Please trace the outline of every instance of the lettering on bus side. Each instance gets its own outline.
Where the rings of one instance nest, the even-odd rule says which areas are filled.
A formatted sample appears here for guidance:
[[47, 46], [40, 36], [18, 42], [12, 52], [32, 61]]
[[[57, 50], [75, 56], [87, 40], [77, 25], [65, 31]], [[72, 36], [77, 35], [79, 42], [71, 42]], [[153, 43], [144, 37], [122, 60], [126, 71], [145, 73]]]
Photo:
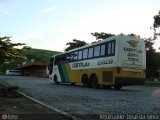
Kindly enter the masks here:
[[137, 58], [133, 58], [129, 57], [128, 60], [130, 61], [134, 61], [139, 62], [139, 59]]
[[132, 48], [128, 48], [124, 47], [124, 51], [132, 52], [137, 53], [141, 53], [142, 55], [143, 51], [143, 50], [136, 49]]
[[107, 59], [105, 60], [99, 60], [97, 64], [98, 65], [111, 64], [113, 63], [113, 59]]
[[88, 67], [89, 66], [89, 62], [81, 62], [77, 63], [73, 63], [72, 65], [72, 68], [84, 67]]

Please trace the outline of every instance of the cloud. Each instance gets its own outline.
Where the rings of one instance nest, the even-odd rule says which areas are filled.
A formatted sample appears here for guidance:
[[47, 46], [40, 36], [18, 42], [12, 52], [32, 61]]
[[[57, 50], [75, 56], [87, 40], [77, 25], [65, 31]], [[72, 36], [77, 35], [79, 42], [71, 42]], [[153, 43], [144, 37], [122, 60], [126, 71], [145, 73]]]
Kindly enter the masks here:
[[57, 7], [53, 6], [54, 7], [50, 7], [45, 9], [38, 12], [38, 14], [45, 14], [53, 11], [57, 9]]

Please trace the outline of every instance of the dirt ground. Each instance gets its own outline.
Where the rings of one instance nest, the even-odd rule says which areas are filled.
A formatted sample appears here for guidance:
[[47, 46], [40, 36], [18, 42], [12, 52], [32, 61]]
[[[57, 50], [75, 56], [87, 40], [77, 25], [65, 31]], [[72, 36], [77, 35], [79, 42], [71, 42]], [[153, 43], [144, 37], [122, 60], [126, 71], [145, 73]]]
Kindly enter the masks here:
[[26, 98], [22, 96], [19, 96], [15, 98], [11, 97], [10, 98], [6, 97], [0, 97], [0, 120], [68, 120], [71, 119], [66, 117], [66, 116], [61, 115], [61, 114], [44, 107]]

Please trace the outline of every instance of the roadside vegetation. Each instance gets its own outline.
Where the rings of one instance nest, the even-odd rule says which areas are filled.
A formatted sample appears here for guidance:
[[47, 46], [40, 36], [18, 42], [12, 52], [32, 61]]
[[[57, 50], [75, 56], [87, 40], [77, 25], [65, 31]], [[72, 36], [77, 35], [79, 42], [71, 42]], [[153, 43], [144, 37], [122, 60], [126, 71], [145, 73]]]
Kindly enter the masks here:
[[145, 83], [146, 86], [152, 86], [159, 87], [160, 85], [160, 78], [148, 78], [150, 79], [146, 78]]

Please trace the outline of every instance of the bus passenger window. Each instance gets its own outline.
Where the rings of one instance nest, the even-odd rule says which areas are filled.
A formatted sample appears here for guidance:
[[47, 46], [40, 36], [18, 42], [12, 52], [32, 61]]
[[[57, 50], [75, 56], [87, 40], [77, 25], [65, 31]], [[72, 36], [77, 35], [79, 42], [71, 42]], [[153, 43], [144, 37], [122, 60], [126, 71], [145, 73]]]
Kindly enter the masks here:
[[112, 50], [111, 54], [114, 54], [115, 48], [115, 42], [112, 42]]
[[78, 56], [78, 51], [76, 52], [74, 52], [73, 55], [74, 58], [72, 59], [77, 60]]
[[106, 54], [110, 55], [111, 53], [111, 42], [109, 42], [108, 45], [108, 53]]
[[93, 48], [89, 48], [88, 58], [92, 58], [93, 56]]
[[66, 62], [70, 62], [70, 53], [69, 53], [65, 55]]
[[64, 54], [59, 56], [58, 57], [58, 64], [60, 64], [66, 62], [66, 59]]
[[94, 49], [94, 57], [96, 57], [100, 55], [100, 46], [96, 46]]
[[73, 61], [73, 53], [70, 53], [70, 61]]
[[82, 58], [82, 51], [79, 51], [78, 61], [79, 60], [83, 59]]
[[101, 55], [100, 53], [101, 56], [105, 55], [105, 45], [101, 45]]
[[88, 49], [84, 49], [83, 52], [83, 59], [86, 59], [88, 55]]

